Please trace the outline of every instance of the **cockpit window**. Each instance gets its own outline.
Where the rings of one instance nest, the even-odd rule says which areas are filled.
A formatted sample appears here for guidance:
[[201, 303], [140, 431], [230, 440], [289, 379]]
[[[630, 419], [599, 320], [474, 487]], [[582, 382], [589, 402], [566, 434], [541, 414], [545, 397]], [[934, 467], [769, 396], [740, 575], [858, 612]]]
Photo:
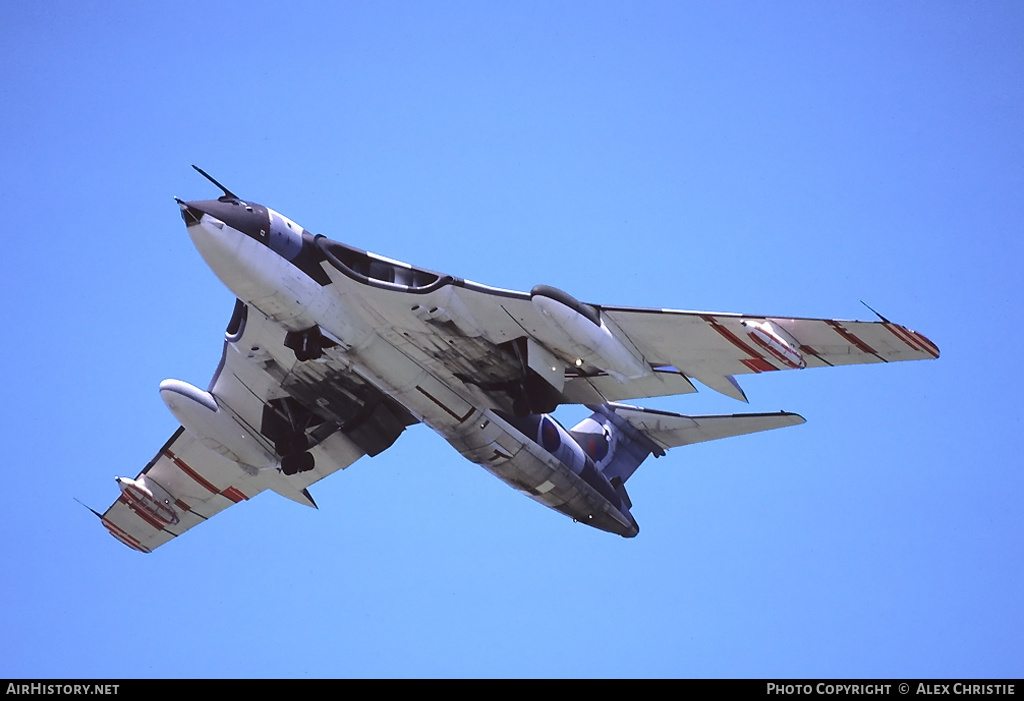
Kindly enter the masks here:
[[399, 286], [412, 290], [420, 290], [439, 283], [443, 278], [435, 273], [379, 258], [365, 252], [344, 245], [321, 236], [317, 242], [331, 264], [341, 272], [364, 282], [371, 281]]

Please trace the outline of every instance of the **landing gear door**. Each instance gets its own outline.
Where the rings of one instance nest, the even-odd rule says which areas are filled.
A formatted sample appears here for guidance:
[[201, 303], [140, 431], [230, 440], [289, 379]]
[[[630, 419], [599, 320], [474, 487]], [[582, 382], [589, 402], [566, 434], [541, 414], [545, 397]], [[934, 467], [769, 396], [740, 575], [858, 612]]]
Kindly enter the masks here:
[[539, 375], [558, 392], [563, 391], [565, 380], [564, 363], [543, 346], [531, 338], [527, 338], [527, 366]]

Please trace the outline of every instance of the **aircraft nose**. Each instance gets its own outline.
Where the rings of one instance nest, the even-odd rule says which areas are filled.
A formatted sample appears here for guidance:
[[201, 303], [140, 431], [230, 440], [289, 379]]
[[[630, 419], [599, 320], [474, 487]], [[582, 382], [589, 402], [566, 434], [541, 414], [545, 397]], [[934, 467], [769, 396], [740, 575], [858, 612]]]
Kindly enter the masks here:
[[193, 203], [186, 202], [175, 196], [175, 199], [181, 210], [182, 217], [187, 227], [189, 227], [199, 223], [203, 214], [202, 210], [194, 206]]
[[245, 202], [237, 199], [226, 199], [198, 201], [185, 201], [175, 198], [181, 210], [181, 215], [187, 227], [196, 226], [202, 219], [204, 214], [212, 219], [211, 224], [220, 228], [226, 225], [233, 229], [262, 242], [269, 230], [269, 217], [266, 208], [258, 204]]

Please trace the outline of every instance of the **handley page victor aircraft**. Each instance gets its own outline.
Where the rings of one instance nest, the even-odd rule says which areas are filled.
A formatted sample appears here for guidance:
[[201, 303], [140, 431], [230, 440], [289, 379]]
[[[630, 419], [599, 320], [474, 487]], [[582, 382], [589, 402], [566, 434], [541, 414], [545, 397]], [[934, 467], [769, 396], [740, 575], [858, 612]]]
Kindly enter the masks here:
[[[688, 416], [628, 406], [619, 401], [696, 392], [692, 379], [728, 396], [747, 401], [734, 375], [811, 367], [938, 358], [938, 348], [922, 335], [894, 323], [769, 317], [583, 304], [557, 288], [540, 285], [525, 293], [499, 289], [417, 268], [312, 234], [278, 212], [240, 198], [196, 168], [225, 193], [215, 201], [178, 202], [187, 230], [203, 258], [238, 299], [226, 332], [223, 356], [207, 391], [173, 379], [160, 384], [161, 397], [182, 425], [135, 479], [118, 478], [122, 495], [100, 518], [111, 534], [128, 546], [146, 553], [231, 505], [269, 489], [302, 504], [316, 506], [307, 487], [365, 455], [374, 456], [391, 446], [406, 427], [421, 421], [437, 432], [465, 457], [533, 499], [587, 525], [627, 537], [638, 534], [625, 484], [648, 455], [662, 456], [668, 448], [804, 423], [801, 416], [789, 412]], [[563, 403], [586, 404], [593, 414], [568, 431], [547, 414]]]

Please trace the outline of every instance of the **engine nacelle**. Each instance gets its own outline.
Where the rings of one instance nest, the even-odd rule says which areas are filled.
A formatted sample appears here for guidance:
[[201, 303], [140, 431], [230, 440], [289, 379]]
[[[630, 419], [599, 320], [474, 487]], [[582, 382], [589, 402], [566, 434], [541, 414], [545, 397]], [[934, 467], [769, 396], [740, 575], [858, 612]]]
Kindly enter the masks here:
[[748, 335], [754, 342], [788, 367], [795, 369], [802, 369], [806, 367], [806, 361], [799, 349], [800, 345], [788, 332], [766, 320], [761, 322], [746, 320], [741, 322], [747, 330]]
[[235, 462], [247, 464], [259, 468], [270, 467], [277, 464], [276, 456], [266, 450], [257, 437], [239, 423], [230, 412], [220, 407], [213, 395], [184, 382], [170, 379], [162, 382], [160, 386], [161, 397], [177, 420], [206, 447]]
[[603, 321], [581, 313], [580, 304], [566, 294], [548, 287], [562, 299], [558, 299], [534, 288], [531, 301], [549, 327], [544, 338], [539, 339], [552, 350], [577, 360], [577, 366], [586, 363], [605, 371], [621, 382], [646, 376], [652, 372], [650, 366], [640, 358], [612, 333]]
[[520, 431], [570, 469], [605, 498], [617, 509], [621, 510], [623, 502], [622, 494], [618, 493], [575, 437], [550, 416], [544, 414], [510, 419]]

